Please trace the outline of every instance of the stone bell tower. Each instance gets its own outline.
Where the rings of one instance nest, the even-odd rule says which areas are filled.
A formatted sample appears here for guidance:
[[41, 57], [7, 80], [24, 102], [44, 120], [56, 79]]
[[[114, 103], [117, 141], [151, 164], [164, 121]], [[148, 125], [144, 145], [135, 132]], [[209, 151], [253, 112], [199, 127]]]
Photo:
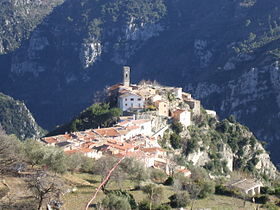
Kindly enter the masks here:
[[130, 85], [130, 67], [128, 66], [124, 66], [123, 69], [123, 84], [125, 87], [129, 87]]

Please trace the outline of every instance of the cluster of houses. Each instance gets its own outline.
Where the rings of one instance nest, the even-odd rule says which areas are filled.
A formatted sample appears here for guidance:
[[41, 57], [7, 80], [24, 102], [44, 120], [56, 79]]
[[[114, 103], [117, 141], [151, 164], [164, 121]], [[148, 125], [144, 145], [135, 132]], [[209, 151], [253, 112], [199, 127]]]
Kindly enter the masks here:
[[41, 141], [50, 146], [57, 146], [63, 149], [68, 155], [79, 153], [91, 158], [98, 159], [105, 155], [110, 155], [118, 157], [126, 156], [135, 158], [143, 162], [146, 167], [162, 168], [168, 174], [176, 172], [182, 173], [186, 176], [190, 176], [190, 171], [185, 168], [180, 166], [172, 167], [168, 167], [172, 165], [167, 153], [158, 143], [158, 136], [162, 137], [164, 131], [169, 127], [168, 122], [161, 126], [155, 126], [155, 119], [147, 115], [144, 119], [135, 117], [135, 113], [143, 113], [152, 112], [155, 117], [178, 121], [187, 128], [191, 123], [191, 118], [192, 114], [199, 114], [200, 110], [200, 102], [192, 98], [190, 94], [182, 92], [182, 88], [168, 87], [164, 87], [159, 85], [142, 83], [138, 85], [130, 84], [130, 67], [124, 67], [123, 72], [123, 83], [114, 85], [108, 88], [108, 97], [116, 101], [117, 106], [122, 110], [124, 114], [116, 125], [112, 127], [106, 128], [91, 129], [79, 132], [67, 133], [60, 135], [42, 138]]
[[[170, 172], [168, 155], [165, 150], [160, 147], [156, 138], [153, 136], [151, 120], [143, 120], [145, 119], [137, 120], [128, 118], [128, 119], [121, 121], [113, 127], [106, 128], [92, 129], [60, 135], [42, 138], [41, 141], [50, 146], [57, 146], [63, 149], [65, 153], [71, 155], [71, 154], [80, 153], [91, 158], [98, 159], [105, 155], [109, 155], [117, 157], [132, 157], [144, 163], [145, 167], [151, 167], [163, 169], [168, 175]], [[176, 170], [179, 173], [190, 176], [190, 172], [186, 169], [178, 166]]]
[[[93, 129], [54, 136], [41, 138], [41, 141], [50, 146], [56, 146], [62, 148], [68, 155], [79, 153], [91, 158], [97, 159], [107, 155], [118, 157], [120, 158], [124, 156], [134, 158], [144, 163], [145, 167], [150, 167], [162, 169], [168, 174], [179, 173], [187, 177], [191, 177], [191, 172], [183, 166], [176, 165], [171, 159], [169, 155], [158, 143], [158, 139], [163, 136], [163, 132], [168, 129], [171, 121], [177, 121], [186, 127], [192, 125], [192, 115], [200, 115], [200, 101], [193, 99], [191, 94], [183, 92], [181, 88], [161, 86], [157, 84], [143, 82], [137, 85], [130, 83], [130, 67], [123, 67], [123, 83], [114, 85], [107, 88], [108, 96], [123, 112], [124, 116], [120, 117], [120, 121], [113, 127]], [[227, 187], [239, 190], [250, 195], [254, 195], [260, 192], [261, 183], [246, 179], [239, 180], [229, 183]], [[206, 110], [207, 114], [216, 117], [216, 112], [211, 110]], [[155, 121], [162, 122], [160, 126], [156, 125]], [[166, 121], [155, 120], [155, 116]], [[139, 117], [142, 113], [146, 117]]]
[[187, 126], [191, 125], [191, 115], [200, 115], [200, 101], [192, 98], [191, 94], [183, 92], [182, 88], [161, 86], [161, 85], [142, 82], [142, 83], [137, 85], [130, 83], [130, 67], [125, 66], [123, 70], [123, 83], [113, 85], [107, 89], [109, 98], [116, 101], [117, 105], [125, 114], [129, 114], [149, 110], [155, 110], [157, 115], [160, 116], [170, 118], [177, 120], [187, 127]]

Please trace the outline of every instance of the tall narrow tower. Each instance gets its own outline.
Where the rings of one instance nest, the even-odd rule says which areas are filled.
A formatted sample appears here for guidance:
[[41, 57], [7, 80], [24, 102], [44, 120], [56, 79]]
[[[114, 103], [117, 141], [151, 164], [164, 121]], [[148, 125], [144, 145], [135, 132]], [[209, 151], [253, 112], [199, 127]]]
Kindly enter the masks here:
[[125, 87], [129, 87], [130, 85], [130, 67], [128, 66], [124, 66], [123, 69], [123, 84]]

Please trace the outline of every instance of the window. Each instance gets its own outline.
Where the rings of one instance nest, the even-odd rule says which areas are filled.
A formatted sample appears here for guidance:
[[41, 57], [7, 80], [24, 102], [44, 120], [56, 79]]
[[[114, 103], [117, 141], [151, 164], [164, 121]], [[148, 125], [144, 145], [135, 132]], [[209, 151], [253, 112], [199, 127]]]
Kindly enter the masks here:
[[141, 101], [141, 98], [138, 98], [138, 101]]
[[125, 98], [125, 101], [127, 101], [127, 98]]
[[133, 103], [131, 103], [131, 107], [133, 107]]
[[139, 102], [139, 107], [141, 107], [141, 104]]
[[132, 101], [134, 101], [134, 98], [129, 99]]
[[126, 107], [128, 104], [125, 104]]

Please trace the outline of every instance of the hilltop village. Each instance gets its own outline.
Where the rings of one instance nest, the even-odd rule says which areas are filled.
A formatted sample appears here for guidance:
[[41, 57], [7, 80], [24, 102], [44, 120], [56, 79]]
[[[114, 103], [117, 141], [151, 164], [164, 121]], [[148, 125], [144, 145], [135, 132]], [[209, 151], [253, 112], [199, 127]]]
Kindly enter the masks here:
[[[170, 156], [160, 145], [158, 141], [163, 138], [164, 132], [170, 128], [172, 122], [179, 122], [186, 128], [192, 124], [192, 116], [200, 114], [200, 101], [193, 99], [191, 94], [183, 92], [181, 87], [168, 87], [153, 83], [142, 82], [138, 85], [130, 83], [130, 68], [126, 66], [123, 69], [123, 83], [114, 85], [106, 89], [108, 98], [116, 104], [123, 112], [118, 123], [112, 127], [93, 129], [54, 136], [41, 138], [41, 141], [50, 146], [57, 146], [61, 148], [68, 154], [81, 153], [90, 158], [98, 159], [105, 155], [110, 155], [118, 157], [126, 156], [135, 158], [143, 163], [147, 167], [159, 168], [163, 170], [168, 174], [173, 173], [182, 173], [186, 176], [190, 176], [191, 172], [183, 166], [176, 165], [172, 162]], [[207, 109], [208, 114], [216, 118], [216, 112]]]

